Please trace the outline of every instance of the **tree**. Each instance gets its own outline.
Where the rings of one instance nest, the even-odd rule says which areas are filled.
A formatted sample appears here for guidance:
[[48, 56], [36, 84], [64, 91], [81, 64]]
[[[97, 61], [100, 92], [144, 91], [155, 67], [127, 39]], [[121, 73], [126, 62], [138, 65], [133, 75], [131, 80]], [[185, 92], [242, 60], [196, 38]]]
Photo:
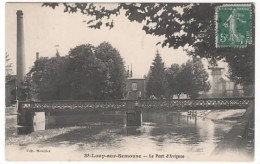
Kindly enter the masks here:
[[174, 95], [177, 95], [178, 99], [179, 99], [180, 94], [182, 93], [181, 82], [180, 76], [181, 68], [178, 64], [172, 64], [171, 67], [166, 69], [165, 74], [166, 74], [167, 86], [168, 96], [171, 97]]
[[25, 80], [27, 87], [28, 85], [32, 86], [30, 88], [31, 98], [43, 100], [58, 99], [65, 99], [67, 98], [65, 93], [67, 89], [68, 80], [66, 78], [68, 74], [67, 70], [67, 64], [68, 60], [67, 57], [53, 57], [51, 58], [41, 58], [35, 61], [34, 65], [27, 75], [26, 82]]
[[75, 99], [104, 99], [106, 87], [107, 86], [106, 82], [107, 76], [107, 69], [104, 63], [99, 59], [97, 57], [95, 54], [95, 47], [89, 44], [84, 44], [86, 45], [81, 45], [74, 48], [70, 50], [69, 55], [69, 69], [70, 79], [71, 89], [70, 94], [71, 92], [71, 97]]
[[162, 61], [162, 59], [158, 51], [157, 51], [156, 55], [154, 59], [148, 75], [147, 88], [147, 95], [149, 96], [153, 95], [156, 97], [162, 97], [165, 93], [165, 69], [164, 64]]
[[10, 63], [10, 58], [8, 53], [6, 51], [5, 56], [5, 77], [6, 81], [10, 80], [11, 79], [11, 75], [13, 75], [13, 63]]
[[255, 68], [255, 53], [254, 46], [248, 46], [252, 48], [245, 49], [241, 49], [237, 50], [229, 55], [226, 56], [226, 61], [228, 62], [229, 70], [229, 77], [230, 79], [238, 84], [242, 84], [244, 86], [250, 85], [254, 84]]
[[239, 95], [239, 92], [237, 84], [234, 84], [233, 93], [233, 97], [239, 97], [240, 93]]
[[71, 50], [69, 54], [70, 58], [70, 69], [74, 76], [72, 77], [74, 89], [73, 93], [80, 93], [82, 94], [76, 97], [80, 98], [84, 97], [88, 99], [92, 98], [97, 99], [119, 99], [123, 97], [123, 88], [125, 81], [125, 70], [123, 61], [118, 51], [112, 47], [109, 43], [103, 42], [96, 48], [90, 45], [82, 45], [75, 48]]
[[243, 96], [254, 96], [254, 87], [251, 85], [244, 85], [243, 88]]
[[28, 76], [28, 73], [25, 77], [23, 82], [17, 86], [17, 92], [16, 90], [17, 94], [16, 92], [17, 96], [17, 99], [21, 101], [31, 100], [35, 100], [34, 97], [35, 96], [34, 89], [33, 89], [30, 76]]
[[95, 53], [97, 57], [98, 58], [104, 63], [107, 69], [108, 86], [106, 90], [107, 90], [107, 94], [106, 92], [107, 97], [117, 99], [123, 98], [124, 87], [125, 85], [126, 73], [123, 60], [119, 53], [117, 49], [113, 48], [111, 44], [107, 42], [103, 42], [95, 49]]
[[[143, 24], [143, 30], [148, 34], [162, 36], [165, 38], [161, 45], [176, 48], [188, 46], [190, 47], [188, 54], [208, 59], [211, 64], [216, 64], [216, 61], [222, 59], [228, 63], [232, 71], [230, 71], [231, 77], [241, 83], [251, 84], [254, 83], [254, 35], [255, 27], [254, 4], [251, 4], [252, 12], [252, 32], [253, 40], [252, 44], [244, 48], [231, 48], [233, 47], [219, 48], [215, 48], [215, 8], [224, 4], [218, 3], [126, 3], [120, 3], [115, 5], [114, 8], [103, 6], [101, 4], [85, 3], [63, 3], [64, 8], [64, 12], [72, 13], [79, 12], [93, 18], [93, 19], [87, 22], [90, 28], [100, 29], [103, 26], [113, 28], [115, 23], [112, 18], [120, 14], [124, 14], [130, 21], [135, 21]], [[61, 4], [57, 3], [44, 3], [43, 6], [48, 6], [54, 9]], [[237, 59], [245, 58], [248, 60], [239, 60], [239, 63]], [[243, 65], [244, 69], [242, 70], [239, 66]]]
[[48, 58], [41, 58], [35, 61], [34, 65], [27, 75], [26, 85], [31, 87], [24, 87], [31, 89], [27, 91], [31, 98], [43, 100], [56, 100], [67, 99], [80, 100], [103, 99], [118, 99], [123, 97], [123, 86], [125, 82], [125, 74], [124, 64], [119, 52], [108, 43], [103, 43], [96, 47], [89, 44], [85, 44], [77, 46], [69, 51], [69, 54], [62, 57], [60, 55], [56, 55], [56, 57]]
[[196, 98], [199, 96], [199, 92], [204, 91], [208, 91], [210, 87], [208, 80], [209, 75], [203, 67], [203, 64], [200, 58], [195, 57], [194, 56], [192, 60], [188, 60], [184, 65], [183, 63], [180, 74], [178, 77], [180, 81], [180, 87], [183, 93], [187, 94], [188, 95], [192, 98]]
[[25, 97], [34, 97], [37, 99], [41, 99], [42, 96], [40, 91], [45, 89], [41, 89], [42, 85], [44, 82], [45, 75], [47, 71], [47, 66], [48, 58], [40, 58], [34, 62], [34, 64], [30, 70], [26, 75], [25, 81], [23, 85], [27, 88], [26, 86], [30, 86], [29, 89], [30, 90], [24, 90], [27, 92], [24, 94], [28, 96], [22, 96]]

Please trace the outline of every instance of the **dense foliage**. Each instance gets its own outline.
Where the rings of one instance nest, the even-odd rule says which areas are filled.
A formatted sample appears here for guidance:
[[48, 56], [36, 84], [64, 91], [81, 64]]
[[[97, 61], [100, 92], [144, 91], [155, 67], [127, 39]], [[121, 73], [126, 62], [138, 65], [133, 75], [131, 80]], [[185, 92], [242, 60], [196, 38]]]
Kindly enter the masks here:
[[177, 64], [170, 65], [172, 66], [166, 70], [167, 83], [168, 87], [168, 96], [170, 96], [177, 95], [178, 99], [181, 93], [186, 94], [191, 98], [196, 98], [200, 96], [200, 92], [204, 91], [208, 91], [210, 89], [210, 85], [208, 81], [209, 76], [205, 69], [203, 67], [203, 63], [202, 63], [200, 58], [193, 57], [193, 59], [188, 61], [180, 66]]
[[150, 96], [152, 95], [156, 97], [163, 97], [165, 93], [165, 69], [164, 64], [162, 61], [162, 59], [158, 51], [157, 52], [155, 58], [152, 64], [152, 66], [150, 66], [150, 68], [147, 81], [147, 95]]
[[180, 65], [176, 64], [172, 64], [169, 68], [165, 68], [161, 57], [159, 53], [157, 52], [154, 60], [151, 66], [148, 74], [147, 87], [147, 95], [150, 96], [152, 95], [158, 98], [165, 97], [171, 98], [174, 94], [179, 98], [182, 93], [187, 95], [191, 98], [196, 98], [200, 96], [200, 92], [204, 91], [208, 91], [210, 89], [210, 85], [208, 81], [209, 76], [205, 69], [204, 70], [203, 64], [200, 58], [194, 57], [190, 60], [180, 66]]
[[173, 95], [177, 95], [178, 99], [180, 95], [182, 92], [183, 94], [183, 89], [180, 87], [182, 87], [181, 82], [182, 84], [181, 79], [181, 74], [180, 74], [182, 69], [181, 68], [178, 64], [173, 64], [168, 68], [167, 68], [165, 72], [167, 83], [167, 88], [168, 88], [166, 92], [167, 97], [172, 97]]
[[188, 60], [186, 63], [181, 66], [181, 71], [179, 76], [180, 80], [180, 85], [182, 89], [183, 93], [188, 95], [192, 98], [196, 98], [199, 96], [199, 92], [206, 91], [207, 91], [210, 89], [210, 85], [208, 81], [208, 78], [209, 76], [205, 69], [204, 70], [203, 64], [200, 58], [195, 57], [194, 56], [192, 60]]
[[11, 79], [13, 74], [13, 63], [10, 63], [10, 57], [8, 53], [6, 51], [5, 56], [5, 80], [7, 81]]
[[251, 4], [252, 12], [252, 29], [253, 43], [244, 48], [231, 48], [233, 47], [219, 48], [215, 48], [215, 7], [224, 4], [218, 3], [122, 3], [110, 5], [87, 3], [44, 3], [43, 6], [51, 7], [54, 9], [61, 5], [64, 7], [64, 12], [72, 13], [79, 12], [88, 16], [93, 19], [87, 22], [90, 28], [100, 29], [103, 26], [113, 28], [115, 23], [113, 20], [113, 16], [123, 14], [131, 21], [142, 23], [144, 31], [148, 34], [162, 36], [165, 38], [161, 45], [176, 48], [189, 46], [190, 55], [199, 56], [202, 58], [206, 58], [212, 64], [216, 64], [216, 61], [222, 59], [229, 64], [230, 72], [230, 77], [238, 83], [245, 84], [254, 84], [254, 59], [255, 53], [254, 51], [255, 9], [253, 4]]
[[32, 99], [49, 100], [74, 99], [78, 100], [85, 99], [83, 100], [100, 99], [120, 99], [123, 95], [123, 90], [125, 83], [125, 70], [123, 60], [120, 55], [119, 52], [108, 43], [104, 42], [97, 47], [87, 44], [81, 45], [71, 49], [68, 55], [61, 57], [60, 55], [56, 55], [56, 57], [48, 58], [40, 58], [35, 61], [34, 65], [28, 74], [26, 79], [25, 84], [30, 86], [28, 97]]

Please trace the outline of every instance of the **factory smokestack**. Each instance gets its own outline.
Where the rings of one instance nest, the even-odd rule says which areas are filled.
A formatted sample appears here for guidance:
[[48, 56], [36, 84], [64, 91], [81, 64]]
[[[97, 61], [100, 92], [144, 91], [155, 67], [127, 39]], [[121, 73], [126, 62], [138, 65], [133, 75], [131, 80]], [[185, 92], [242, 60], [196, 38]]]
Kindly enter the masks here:
[[39, 52], [36, 52], [36, 60], [40, 59], [39, 58]]
[[22, 10], [17, 10], [17, 42], [17, 78], [19, 82], [23, 82], [26, 73], [25, 66], [25, 60], [24, 43], [24, 37], [23, 20], [23, 14]]

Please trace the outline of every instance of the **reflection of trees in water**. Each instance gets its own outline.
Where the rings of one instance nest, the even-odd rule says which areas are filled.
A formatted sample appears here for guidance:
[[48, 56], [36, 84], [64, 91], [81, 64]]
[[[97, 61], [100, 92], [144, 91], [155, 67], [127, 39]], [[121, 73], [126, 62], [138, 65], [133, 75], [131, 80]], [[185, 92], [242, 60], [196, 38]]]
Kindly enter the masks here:
[[198, 119], [196, 124], [197, 124], [199, 134], [202, 140], [206, 140], [210, 138], [214, 138], [215, 132], [215, 124], [210, 120], [206, 120], [206, 119], [204, 120]]
[[25, 134], [29, 134], [29, 133], [33, 132], [33, 127], [31, 126], [25, 127], [27, 126], [23, 127], [18, 127], [17, 130], [17, 134], [21, 135]]
[[161, 112], [144, 111], [143, 113], [142, 111], [142, 118], [143, 122], [150, 122], [158, 124], [162, 124], [166, 123], [166, 116], [165, 118], [166, 113], [165, 112], [161, 113]]
[[157, 126], [151, 130], [150, 135], [153, 136], [153, 140], [160, 144], [163, 143], [177, 143], [186, 144], [190, 145], [207, 143], [209, 147], [214, 146], [217, 141], [227, 132], [218, 127], [218, 125], [210, 120], [205, 119], [198, 117], [190, 117], [182, 116], [177, 113], [162, 113], [156, 112], [158, 113], [147, 112], [149, 113], [143, 113], [143, 121], [149, 121], [157, 124]]
[[152, 122], [157, 124], [157, 127], [153, 128], [150, 133], [151, 137], [152, 135], [154, 140], [160, 145], [160, 143], [166, 142], [175, 143], [192, 144], [196, 144], [201, 141], [198, 131], [195, 125], [195, 119], [192, 118], [188, 121], [186, 116], [182, 116], [178, 113], [168, 113], [162, 112], [164, 113], [155, 112], [157, 113], [149, 112], [147, 113], [143, 113], [143, 121], [146, 122], [144, 121]]
[[75, 146], [78, 151], [89, 149], [90, 150], [100, 150], [105, 148], [107, 149], [116, 150], [119, 148], [128, 149], [129, 145], [138, 144], [132, 149], [138, 148], [139, 144], [144, 144], [149, 147], [158, 148], [158, 150], [171, 149], [171, 146], [180, 146], [193, 152], [210, 151], [224, 134], [227, 132], [221, 129], [223, 125], [231, 126], [231, 125], [222, 123], [214, 122], [200, 118], [197, 119], [179, 115], [178, 113], [156, 112], [143, 112], [143, 126], [139, 127], [126, 127], [115, 123], [111, 124], [106, 124], [87, 126], [82, 127], [46, 140], [39, 144], [43, 146], [53, 146], [57, 147], [70, 146]]
[[121, 137], [120, 136], [120, 131], [122, 131], [122, 128], [117, 127], [113, 126], [90, 126], [86, 127], [82, 127], [82, 128], [71, 131], [70, 132], [65, 134], [59, 135], [50, 139], [46, 140], [42, 144], [42, 145], [47, 146], [61, 146], [64, 142], [66, 146], [74, 145], [78, 145], [78, 149], [80, 149], [92, 147], [115, 147], [119, 146], [117, 144]]
[[141, 136], [142, 134], [142, 130], [138, 127], [127, 127], [126, 126], [125, 131], [126, 136]]
[[154, 140], [160, 143], [163, 142], [175, 143], [188, 144], [196, 144], [202, 141], [199, 135], [197, 130], [192, 127], [182, 127], [184, 128], [176, 127], [158, 127], [151, 130], [151, 136], [153, 136], [153, 140]]
[[[59, 126], [66, 126], [85, 125], [104, 125], [108, 124], [117, 125], [123, 125], [125, 121], [125, 114], [118, 114], [112, 113], [104, 114], [100, 112], [95, 113], [87, 112], [83, 112], [80, 114], [76, 114], [76, 115], [72, 113], [67, 113], [65, 116], [64, 113], [61, 113], [61, 115], [56, 115], [47, 117], [50, 119], [51, 118], [55, 120], [54, 126], [56, 127]], [[47, 122], [47, 128], [50, 128], [54, 125], [52, 124], [48, 124]]]

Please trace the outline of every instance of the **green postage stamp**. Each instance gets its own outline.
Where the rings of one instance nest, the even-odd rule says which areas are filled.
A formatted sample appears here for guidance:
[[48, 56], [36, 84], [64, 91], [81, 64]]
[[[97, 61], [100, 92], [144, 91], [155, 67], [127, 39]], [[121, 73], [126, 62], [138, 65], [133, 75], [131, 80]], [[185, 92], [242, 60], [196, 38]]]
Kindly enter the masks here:
[[218, 6], [216, 9], [216, 47], [244, 47], [248, 45], [246, 44], [252, 44], [252, 36], [251, 31], [252, 27], [251, 18], [251, 5], [243, 4], [235, 4], [233, 5], [228, 5]]

